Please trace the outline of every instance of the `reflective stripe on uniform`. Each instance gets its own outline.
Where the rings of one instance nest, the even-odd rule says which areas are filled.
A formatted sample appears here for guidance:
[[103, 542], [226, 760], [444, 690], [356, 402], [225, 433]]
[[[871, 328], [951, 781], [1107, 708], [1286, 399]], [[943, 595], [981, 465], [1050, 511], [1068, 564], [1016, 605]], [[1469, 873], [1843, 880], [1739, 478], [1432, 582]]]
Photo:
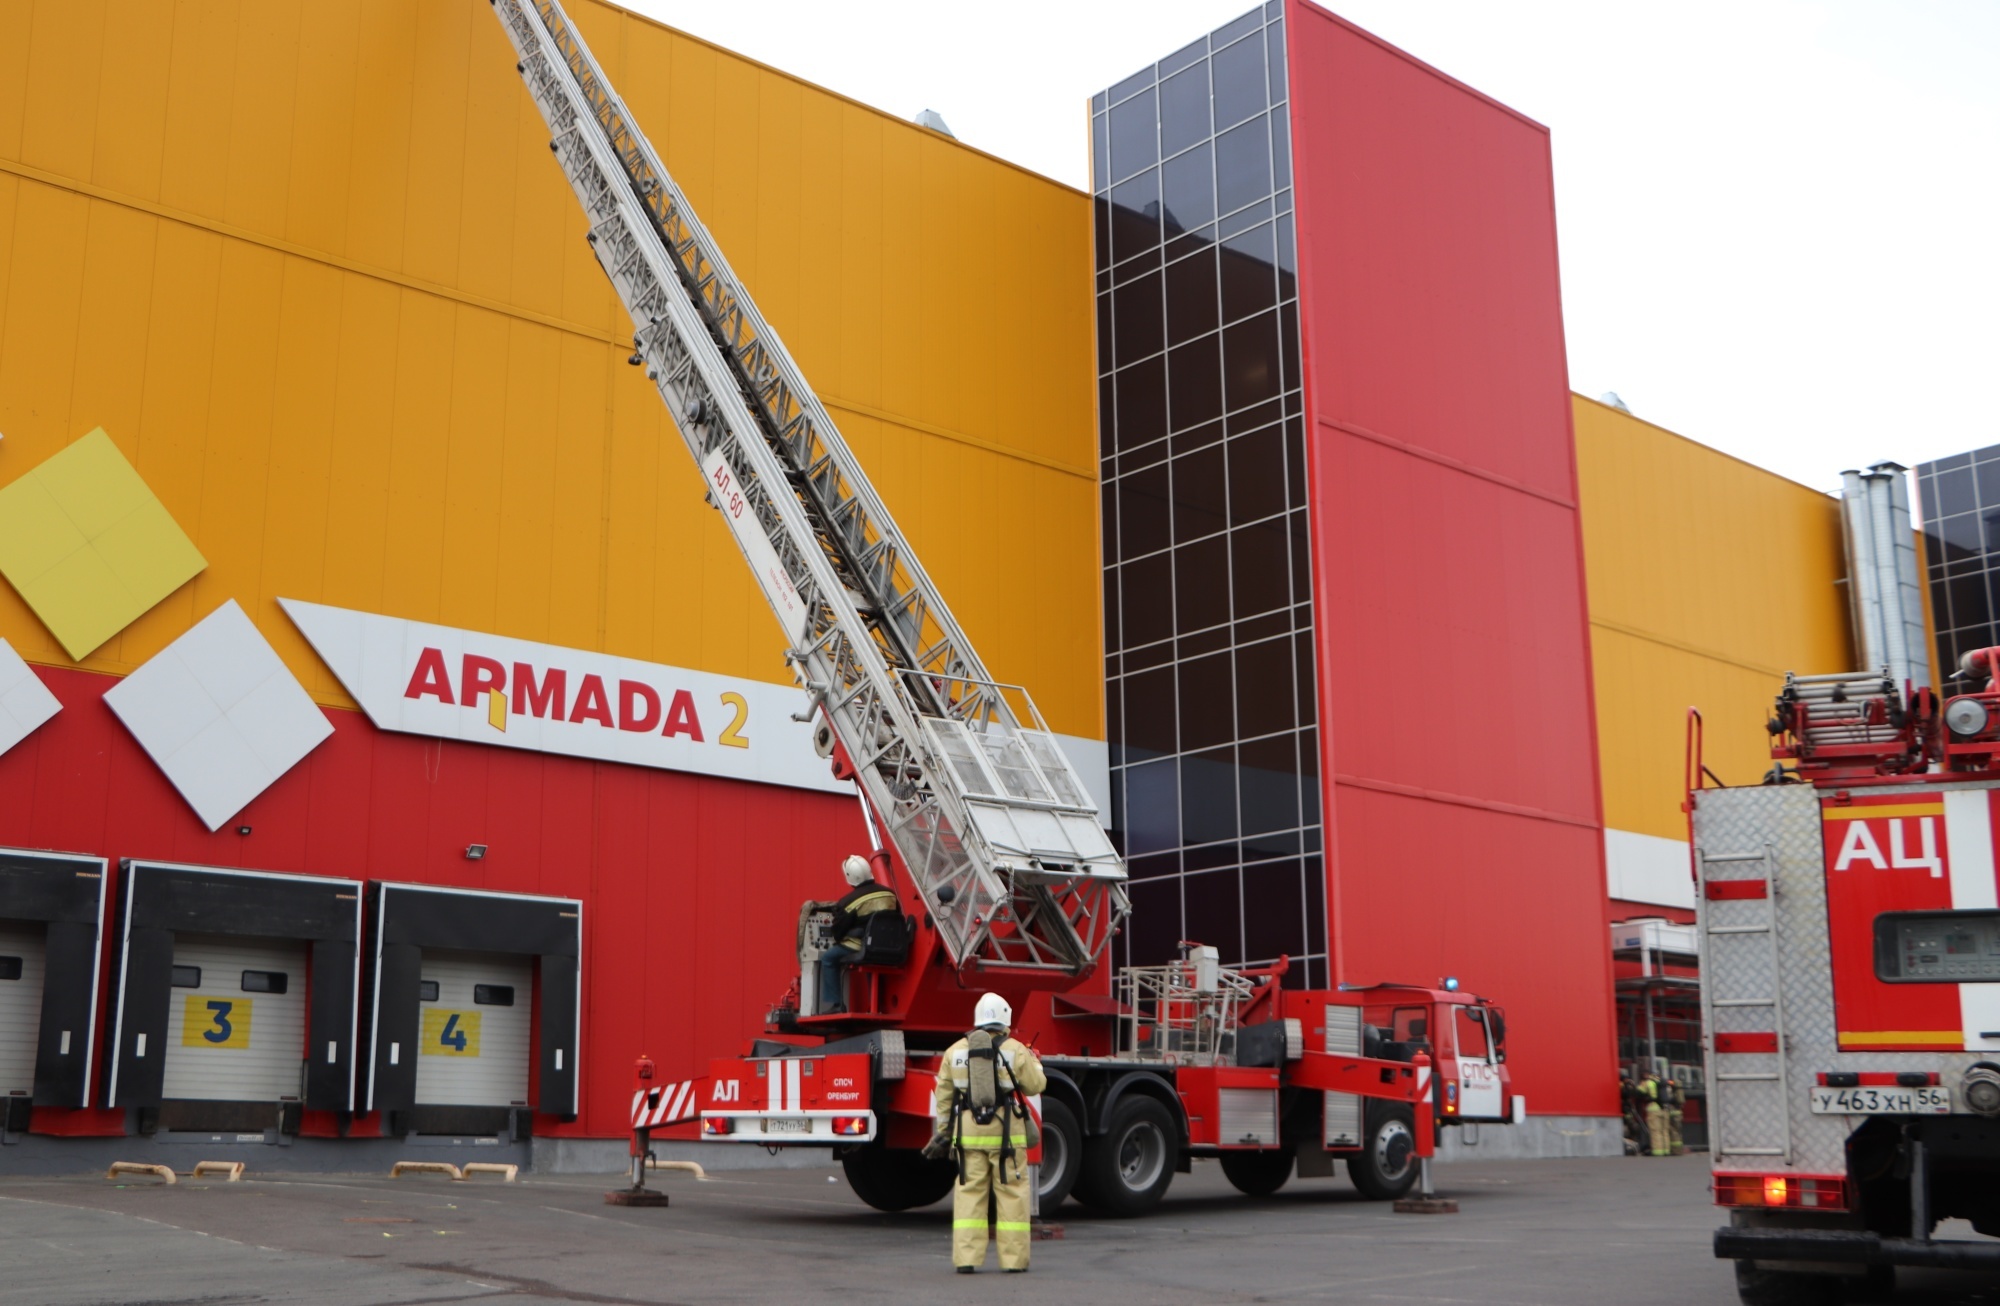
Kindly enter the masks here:
[[987, 1228], [987, 1221], [983, 1219], [974, 1219], [972, 1220], [954, 1220], [953, 1228]]
[[1006, 1231], [1029, 1231], [1032, 1227], [1031, 1222], [1001, 1221], [996, 1221], [993, 1227], [997, 1230]]
[[[962, 1136], [958, 1141], [961, 1147], [970, 1149], [997, 1150], [1003, 1146], [1003, 1139], [998, 1136]], [[1019, 1146], [1025, 1146], [1026, 1139], [1025, 1133], [1013, 1135], [1004, 1141]]]

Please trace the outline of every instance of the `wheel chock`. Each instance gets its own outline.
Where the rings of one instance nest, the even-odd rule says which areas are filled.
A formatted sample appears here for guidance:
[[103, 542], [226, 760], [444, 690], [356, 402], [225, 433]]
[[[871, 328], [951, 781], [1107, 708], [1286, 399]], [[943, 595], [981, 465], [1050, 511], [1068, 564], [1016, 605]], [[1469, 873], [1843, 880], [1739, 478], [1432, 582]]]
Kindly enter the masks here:
[[679, 1171], [691, 1173], [700, 1181], [707, 1181], [708, 1177], [700, 1163], [686, 1160], [661, 1160], [649, 1158], [646, 1164], [648, 1170], [660, 1170]]
[[178, 1178], [174, 1170], [165, 1165], [147, 1163], [115, 1162], [106, 1170], [105, 1179], [112, 1179], [122, 1174], [131, 1175], [151, 1175], [164, 1180], [166, 1184], [171, 1185], [178, 1183]]
[[392, 1167], [390, 1178], [400, 1177], [406, 1173], [442, 1173], [455, 1181], [462, 1180], [464, 1176], [459, 1167], [449, 1162], [431, 1161], [398, 1161]]
[[1067, 1237], [1063, 1224], [1048, 1222], [1038, 1218], [1031, 1221], [1030, 1232], [1031, 1241], [1063, 1240]]
[[1392, 1204], [1395, 1213], [1421, 1214], [1450, 1214], [1459, 1212], [1458, 1203], [1453, 1199], [1430, 1196], [1417, 1196], [1398, 1199]]
[[203, 1161], [196, 1164], [191, 1172], [191, 1178], [198, 1178], [210, 1174], [222, 1175], [230, 1183], [242, 1181], [245, 1169], [245, 1163], [240, 1161]]
[[503, 1182], [512, 1183], [517, 1181], [518, 1165], [513, 1163], [492, 1163], [472, 1162], [464, 1165], [459, 1178], [468, 1179], [475, 1173], [501, 1175]]

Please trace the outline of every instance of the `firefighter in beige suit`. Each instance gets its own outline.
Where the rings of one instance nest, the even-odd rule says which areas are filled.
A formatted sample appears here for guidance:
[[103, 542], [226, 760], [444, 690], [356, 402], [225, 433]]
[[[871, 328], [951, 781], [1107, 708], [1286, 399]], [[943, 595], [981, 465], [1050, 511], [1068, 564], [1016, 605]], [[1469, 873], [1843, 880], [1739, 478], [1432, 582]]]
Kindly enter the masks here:
[[924, 1154], [936, 1158], [955, 1151], [960, 1173], [954, 1195], [953, 1262], [958, 1274], [974, 1273], [984, 1261], [988, 1239], [989, 1193], [993, 1203], [993, 1232], [1001, 1268], [1008, 1272], [1026, 1272], [1030, 1253], [1030, 1203], [1027, 1150], [1040, 1140], [1025, 1098], [1043, 1092], [1047, 1078], [1033, 1050], [1007, 1035], [1012, 1017], [1010, 1004], [991, 992], [980, 999], [975, 1010], [976, 1029], [947, 1049], [938, 1073], [934, 1095], [934, 1135]]

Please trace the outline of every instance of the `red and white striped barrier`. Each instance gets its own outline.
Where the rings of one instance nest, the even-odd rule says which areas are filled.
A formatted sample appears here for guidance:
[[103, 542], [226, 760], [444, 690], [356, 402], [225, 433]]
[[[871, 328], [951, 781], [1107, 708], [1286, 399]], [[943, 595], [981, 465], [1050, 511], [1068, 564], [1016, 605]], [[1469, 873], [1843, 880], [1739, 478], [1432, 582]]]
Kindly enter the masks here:
[[648, 1129], [697, 1118], [698, 1108], [698, 1080], [686, 1080], [676, 1083], [659, 1085], [634, 1091], [631, 1109], [631, 1127]]

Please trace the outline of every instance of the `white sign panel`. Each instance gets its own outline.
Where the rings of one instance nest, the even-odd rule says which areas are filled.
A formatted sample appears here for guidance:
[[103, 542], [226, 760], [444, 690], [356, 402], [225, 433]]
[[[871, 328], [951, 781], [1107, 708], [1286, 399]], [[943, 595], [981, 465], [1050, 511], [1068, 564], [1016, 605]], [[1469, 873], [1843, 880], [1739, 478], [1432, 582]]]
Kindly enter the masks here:
[[796, 688], [281, 598], [279, 604], [379, 729], [838, 793], [852, 793], [852, 783], [837, 782], [811, 745], [811, 725], [792, 720], [809, 702]]
[[794, 648], [803, 640], [807, 622], [806, 606], [734, 479], [734, 474], [720, 450], [714, 450], [703, 460], [702, 470], [715, 501]]

